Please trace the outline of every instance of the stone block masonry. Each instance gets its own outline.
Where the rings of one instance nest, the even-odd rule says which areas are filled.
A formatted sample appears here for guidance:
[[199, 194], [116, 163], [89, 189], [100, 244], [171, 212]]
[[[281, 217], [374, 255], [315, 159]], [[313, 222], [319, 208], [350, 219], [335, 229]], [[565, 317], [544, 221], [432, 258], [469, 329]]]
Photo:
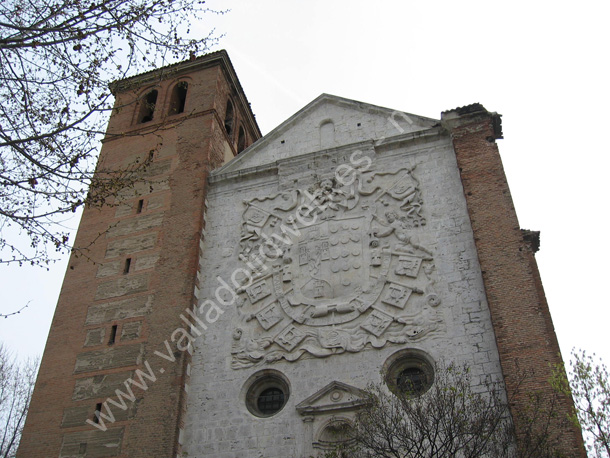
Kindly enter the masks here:
[[[236, 272], [252, 269], [253, 281], [236, 290], [238, 297], [195, 344], [185, 427], [185, 452], [201, 458], [261, 456], [275, 458], [321, 456], [323, 431], [337, 415], [349, 423], [354, 417], [354, 404], [342, 404], [345, 394], [324, 395], [324, 388], [336, 384], [354, 392], [370, 383], [384, 383], [383, 373], [397, 360], [463, 364], [469, 365], [477, 391], [485, 390], [485, 380], [502, 380], [501, 368], [466, 203], [450, 135], [434, 121], [414, 116], [399, 129], [387, 121], [393, 112], [324, 94], [256, 145], [243, 156], [210, 176], [208, 220], [200, 268], [204, 272], [199, 283], [201, 309], [214, 297], [219, 278], [239, 283]], [[271, 415], [260, 415], [249, 403], [252, 386], [267, 376], [269, 385], [284, 391], [286, 402], [282, 409]], [[263, 240], [275, 240], [282, 252], [257, 271], [256, 255]], [[318, 394], [318, 404], [311, 409], [311, 416], [300, 413], [299, 406]], [[335, 171], [345, 170], [353, 181], [342, 186]], [[317, 209], [309, 195], [321, 195]], [[335, 142], [329, 136], [328, 123], [334, 126]], [[285, 382], [273, 386], [273, 377]]]

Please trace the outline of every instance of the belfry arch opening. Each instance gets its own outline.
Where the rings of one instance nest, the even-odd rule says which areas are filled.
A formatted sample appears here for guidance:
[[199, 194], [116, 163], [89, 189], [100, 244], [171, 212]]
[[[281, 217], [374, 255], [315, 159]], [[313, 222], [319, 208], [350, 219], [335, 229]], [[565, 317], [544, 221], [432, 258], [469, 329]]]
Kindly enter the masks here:
[[226, 131], [229, 136], [232, 134], [234, 125], [234, 110], [232, 102], [228, 99], [227, 102], [225, 113], [224, 126]]
[[154, 116], [155, 108], [158, 96], [158, 90], [151, 90], [143, 97], [141, 103], [140, 108], [139, 119], [139, 123], [144, 123], [152, 121]]
[[245, 148], [246, 142], [245, 130], [244, 132], [243, 126], [240, 126], [238, 133], [237, 148], [237, 152], [238, 154], [242, 152]]
[[180, 81], [173, 87], [170, 100], [169, 109], [169, 115], [173, 115], [183, 113], [185, 108], [187, 92], [188, 90], [188, 83], [184, 81]]

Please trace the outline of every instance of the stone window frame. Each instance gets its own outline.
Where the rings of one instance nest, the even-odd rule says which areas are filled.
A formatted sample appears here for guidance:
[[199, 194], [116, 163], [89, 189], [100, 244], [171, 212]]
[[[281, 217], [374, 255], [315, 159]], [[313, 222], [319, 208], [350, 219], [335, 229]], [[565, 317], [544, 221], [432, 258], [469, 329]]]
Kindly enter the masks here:
[[[268, 418], [276, 415], [283, 411], [288, 403], [291, 393], [290, 384], [286, 376], [277, 370], [271, 369], [265, 369], [257, 372], [248, 378], [244, 385], [242, 392], [243, 401], [248, 411], [257, 418]], [[280, 409], [271, 413], [264, 413], [259, 410], [258, 405], [258, 399], [262, 392], [270, 388], [278, 388], [284, 393], [284, 402]]]
[[344, 445], [348, 446], [354, 443], [353, 438], [336, 438], [333, 440], [326, 440], [326, 434], [331, 429], [339, 425], [341, 425], [348, 429], [354, 431], [355, 425], [354, 418], [346, 415], [334, 415], [328, 418], [318, 427], [313, 444], [313, 448], [329, 451], [335, 450], [336, 446]]
[[421, 369], [425, 374], [427, 378], [424, 388], [420, 391], [411, 395], [418, 396], [424, 395], [433, 385], [435, 380], [435, 361], [425, 352], [418, 349], [411, 348], [401, 350], [391, 355], [384, 364], [383, 368], [384, 380], [390, 391], [396, 394], [402, 394], [401, 390], [396, 381], [402, 372], [406, 369], [414, 368]]

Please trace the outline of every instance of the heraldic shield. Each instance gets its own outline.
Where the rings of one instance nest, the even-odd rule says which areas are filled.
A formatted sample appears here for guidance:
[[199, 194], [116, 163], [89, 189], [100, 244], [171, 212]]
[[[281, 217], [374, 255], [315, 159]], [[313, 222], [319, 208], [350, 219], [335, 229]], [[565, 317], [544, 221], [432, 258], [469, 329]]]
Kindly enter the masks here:
[[365, 216], [356, 216], [320, 222], [302, 230], [301, 235], [295, 244], [296, 253], [292, 258], [290, 268], [295, 275], [289, 290], [284, 290], [284, 284], [281, 291], [275, 291], [286, 297], [281, 303], [285, 312], [297, 322], [313, 326], [323, 326], [348, 322], [355, 319], [371, 305], [381, 292], [381, 287], [374, 297], [363, 298], [363, 293], [370, 293], [377, 279], [370, 277], [369, 268], [371, 257], [368, 230], [370, 223]]
[[442, 331], [442, 317], [437, 309], [441, 301], [435, 289], [435, 270], [432, 252], [418, 241], [417, 235], [423, 233], [425, 225], [418, 182], [408, 168], [390, 172], [370, 172], [351, 186], [343, 186], [325, 178], [307, 190], [293, 189], [244, 201], [238, 258], [243, 262], [241, 271], [249, 271], [238, 291], [236, 325], [233, 336], [231, 367], [237, 369], [281, 360], [295, 361], [306, 353], [314, 357], [324, 357], [345, 352], [358, 352], [367, 347], [380, 348], [389, 343], [401, 343], [432, 337]]

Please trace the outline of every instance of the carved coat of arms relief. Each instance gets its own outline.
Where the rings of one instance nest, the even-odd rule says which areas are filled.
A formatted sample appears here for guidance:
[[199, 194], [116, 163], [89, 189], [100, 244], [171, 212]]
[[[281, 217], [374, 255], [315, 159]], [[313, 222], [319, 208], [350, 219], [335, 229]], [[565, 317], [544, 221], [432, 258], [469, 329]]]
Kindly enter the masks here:
[[348, 352], [359, 352], [367, 346], [380, 348], [390, 343], [403, 343], [432, 337], [443, 330], [443, 321], [438, 309], [440, 300], [434, 289], [435, 275], [433, 253], [418, 242], [418, 235], [426, 230], [423, 203], [413, 169], [404, 168], [394, 172], [362, 172], [350, 185], [342, 185], [333, 178], [325, 178], [308, 190], [294, 190], [244, 201], [239, 249], [240, 267], [251, 273], [240, 290], [238, 306], [239, 320], [233, 334], [232, 367], [236, 369], [279, 360], [295, 361], [303, 356], [322, 357]]

